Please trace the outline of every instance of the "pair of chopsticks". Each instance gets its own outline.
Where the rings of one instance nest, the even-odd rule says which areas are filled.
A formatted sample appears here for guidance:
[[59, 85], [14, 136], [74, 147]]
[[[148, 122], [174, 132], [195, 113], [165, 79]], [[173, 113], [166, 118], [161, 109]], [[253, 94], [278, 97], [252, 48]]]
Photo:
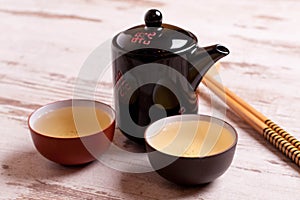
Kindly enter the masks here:
[[281, 128], [276, 124], [251, 106], [217, 81], [208, 73], [203, 79], [204, 84], [212, 91], [222, 100], [237, 114], [249, 124], [267, 140], [280, 151], [294, 162], [300, 167], [300, 142], [294, 137]]

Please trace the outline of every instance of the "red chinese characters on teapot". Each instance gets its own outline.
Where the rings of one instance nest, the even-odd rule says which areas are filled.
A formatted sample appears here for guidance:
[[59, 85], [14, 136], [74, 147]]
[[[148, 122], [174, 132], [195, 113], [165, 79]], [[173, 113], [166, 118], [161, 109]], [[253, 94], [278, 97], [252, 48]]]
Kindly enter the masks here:
[[145, 32], [147, 33], [141, 32], [137, 32], [131, 40], [131, 43], [137, 43], [141, 44], [148, 45], [152, 42], [151, 41], [156, 34], [156, 32], [149, 33]]
[[127, 101], [130, 99], [132, 92], [133, 94], [134, 88], [137, 88], [137, 84], [135, 79], [132, 75], [128, 74], [127, 73], [126, 78], [123, 78], [123, 75], [121, 71], [118, 71], [115, 78], [115, 81], [118, 83], [116, 88], [118, 93], [122, 99], [123, 101]]
[[[131, 88], [128, 82], [124, 79], [122, 79], [121, 82], [118, 83], [118, 87], [119, 85], [118, 89], [120, 96], [122, 97], [126, 96], [124, 95], [129, 92]], [[118, 71], [117, 74], [116, 78], [116, 82], [117, 82], [121, 79], [122, 75], [121, 71]]]

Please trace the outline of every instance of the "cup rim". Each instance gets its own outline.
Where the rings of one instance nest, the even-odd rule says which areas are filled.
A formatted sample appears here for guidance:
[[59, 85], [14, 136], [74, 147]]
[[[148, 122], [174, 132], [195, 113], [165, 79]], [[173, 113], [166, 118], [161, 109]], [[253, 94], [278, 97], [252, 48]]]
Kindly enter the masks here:
[[[218, 156], [225, 153], [229, 151], [237, 145], [238, 139], [238, 135], [236, 129], [230, 124], [226, 121], [222, 119], [213, 116], [202, 114], [184, 114], [182, 115], [178, 115], [166, 117], [158, 120], [149, 125], [146, 129], [144, 133], [145, 143], [151, 147], [153, 149], [158, 152], [169, 156], [176, 157], [182, 159], [203, 159]], [[179, 121], [179, 119], [186, 119], [183, 121], [195, 120], [199, 121], [203, 121], [203, 119], [212, 119], [219, 122], [223, 123], [232, 130], [229, 130], [230, 132], [234, 137], [233, 143], [224, 150], [217, 153], [211, 155], [199, 156], [188, 156], [176, 155], [172, 154], [159, 150], [152, 145], [151, 144], [148, 140], [149, 140], [149, 136], [147, 136], [147, 134], [153, 125], [160, 123], [164, 120], [167, 120], [166, 123]]]
[[[27, 120], [27, 125], [30, 131], [38, 135], [48, 138], [63, 140], [77, 139], [89, 137], [102, 132], [103, 133], [104, 132], [112, 126], [115, 122], [116, 117], [115, 110], [109, 105], [99, 101], [86, 99], [66, 99], [64, 100], [60, 100], [48, 103], [34, 110], [29, 116]], [[100, 131], [86, 135], [82, 136], [79, 135], [74, 137], [57, 137], [49, 135], [44, 134], [40, 132], [33, 128], [33, 122], [31, 122], [33, 116], [39, 112], [41, 112], [42, 109], [45, 109], [50, 106], [57, 104], [69, 103], [70, 101], [71, 105], [70, 105], [72, 108], [73, 101], [80, 102], [94, 102], [95, 106], [97, 104], [106, 107], [106, 109], [110, 111], [108, 114], [111, 119], [111, 121], [108, 126], [104, 129]], [[58, 108], [69, 107], [67, 106], [62, 106]], [[45, 114], [44, 112], [42, 115]]]

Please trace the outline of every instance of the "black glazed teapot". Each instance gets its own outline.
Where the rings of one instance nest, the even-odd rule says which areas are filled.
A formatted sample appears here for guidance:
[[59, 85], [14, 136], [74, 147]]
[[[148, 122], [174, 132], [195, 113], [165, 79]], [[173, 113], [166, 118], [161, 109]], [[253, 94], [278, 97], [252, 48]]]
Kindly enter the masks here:
[[191, 32], [172, 25], [162, 23], [162, 15], [160, 11], [152, 9], [145, 14], [145, 25], [141, 25], [133, 27], [118, 34], [112, 39], [112, 49], [114, 90], [115, 108], [117, 116], [117, 124], [121, 131], [130, 139], [142, 144], [144, 143], [144, 132], [148, 125], [153, 122], [164, 117], [181, 114], [188, 114], [197, 113], [198, 109], [197, 97], [195, 91], [204, 75], [216, 61], [229, 54], [229, 50], [225, 47], [221, 45], [216, 45], [205, 47], [197, 47], [197, 39]]

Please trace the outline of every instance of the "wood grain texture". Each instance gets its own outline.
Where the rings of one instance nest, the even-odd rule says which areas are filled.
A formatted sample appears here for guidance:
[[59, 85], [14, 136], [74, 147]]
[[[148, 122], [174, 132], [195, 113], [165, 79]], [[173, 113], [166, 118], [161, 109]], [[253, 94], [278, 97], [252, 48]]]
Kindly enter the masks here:
[[[234, 126], [239, 134], [239, 140], [235, 157], [230, 169], [220, 178], [206, 186], [189, 188], [178, 186], [166, 181], [154, 172], [144, 173], [125, 173], [111, 168], [100, 162], [96, 162], [80, 167], [64, 167], [51, 162], [42, 157], [35, 149], [30, 137], [26, 121], [29, 114], [35, 109], [44, 104], [73, 97], [74, 86], [83, 63], [95, 48], [120, 31], [143, 22], [143, 16], [147, 9], [157, 7], [163, 12], [165, 22], [184, 27], [197, 35], [201, 46], [217, 43], [222, 43], [231, 50], [231, 55], [224, 59], [220, 72], [220, 77], [225, 85], [257, 109], [296, 137], [300, 139], [300, 94], [299, 90], [300, 86], [300, 41], [299, 14], [300, 2], [296, 0], [260, 0], [198, 1], [194, 0], [182, 1], [170, 1], [147, 0], [139, 1], [105, 0], [43, 1], [25, 0], [21, 1], [11, 0], [0, 0], [0, 127], [1, 138], [0, 143], [0, 199], [295, 199], [299, 198], [300, 169], [270, 145], [265, 140], [214, 96], [208, 89], [201, 85], [201, 95], [199, 112], [223, 118]], [[95, 99], [113, 105], [111, 76], [107, 70], [107, 75], [97, 83], [97, 87], [92, 92]], [[115, 144], [124, 149], [137, 152], [143, 151], [116, 130]]]

